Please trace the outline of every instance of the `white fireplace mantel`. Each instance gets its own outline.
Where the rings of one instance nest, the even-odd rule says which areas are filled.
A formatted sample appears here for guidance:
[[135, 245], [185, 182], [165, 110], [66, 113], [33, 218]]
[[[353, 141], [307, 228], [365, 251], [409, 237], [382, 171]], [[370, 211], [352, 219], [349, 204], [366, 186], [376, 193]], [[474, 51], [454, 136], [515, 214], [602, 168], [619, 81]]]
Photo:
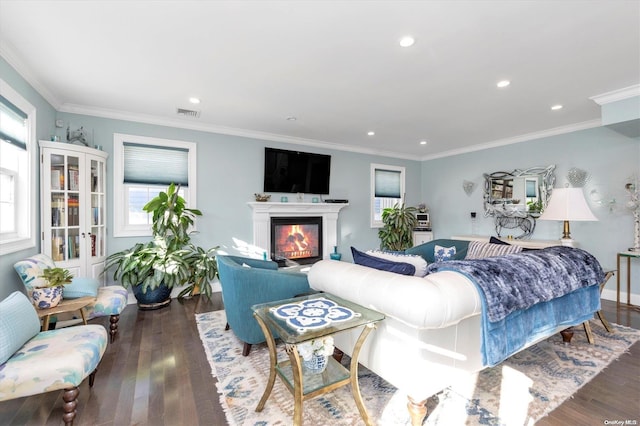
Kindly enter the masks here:
[[257, 202], [249, 202], [248, 205], [253, 209], [253, 242], [254, 246], [258, 247], [269, 253], [271, 241], [270, 221], [271, 217], [322, 217], [323, 243], [323, 251], [322, 255], [323, 259], [328, 259], [333, 247], [337, 245], [338, 234], [337, 229], [338, 214], [340, 210], [348, 205], [348, 203], [307, 203]]

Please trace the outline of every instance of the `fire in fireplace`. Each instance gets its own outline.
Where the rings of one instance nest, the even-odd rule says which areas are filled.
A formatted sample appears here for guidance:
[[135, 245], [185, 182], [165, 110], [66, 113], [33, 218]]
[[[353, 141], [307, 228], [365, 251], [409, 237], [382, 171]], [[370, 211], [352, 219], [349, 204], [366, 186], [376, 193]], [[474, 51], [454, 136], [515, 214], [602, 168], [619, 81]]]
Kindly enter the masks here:
[[271, 217], [271, 247], [272, 259], [278, 261], [284, 261], [284, 259], [289, 259], [301, 264], [307, 264], [314, 263], [322, 258], [323, 249], [322, 234], [322, 217]]

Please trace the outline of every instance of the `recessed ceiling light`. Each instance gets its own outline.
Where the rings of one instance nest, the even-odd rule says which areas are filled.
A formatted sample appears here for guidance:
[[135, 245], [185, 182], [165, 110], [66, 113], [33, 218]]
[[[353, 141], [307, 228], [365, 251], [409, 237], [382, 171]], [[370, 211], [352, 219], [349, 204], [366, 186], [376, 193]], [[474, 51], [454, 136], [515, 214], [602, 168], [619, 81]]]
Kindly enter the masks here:
[[418, 143], [420, 143], [420, 145], [427, 145], [427, 141], [426, 140], [422, 140]]
[[551, 110], [559, 110], [563, 108], [563, 106], [559, 104], [555, 105], [554, 104], [551, 108]]
[[502, 80], [497, 83], [497, 87], [499, 88], [503, 88], [508, 86], [510, 85], [510, 81], [508, 80]]
[[291, 121], [296, 121], [297, 119], [297, 117], [293, 116], [290, 116], [286, 117], [286, 120]]
[[375, 134], [375, 132], [373, 131], [368, 131], [367, 134], [369, 136], [374, 136]]
[[405, 36], [400, 39], [399, 43], [401, 47], [408, 47], [412, 46], [415, 42], [415, 39], [411, 36]]
[[190, 103], [194, 104], [198, 104], [200, 103], [200, 99], [195, 97], [190, 97], [189, 100]]

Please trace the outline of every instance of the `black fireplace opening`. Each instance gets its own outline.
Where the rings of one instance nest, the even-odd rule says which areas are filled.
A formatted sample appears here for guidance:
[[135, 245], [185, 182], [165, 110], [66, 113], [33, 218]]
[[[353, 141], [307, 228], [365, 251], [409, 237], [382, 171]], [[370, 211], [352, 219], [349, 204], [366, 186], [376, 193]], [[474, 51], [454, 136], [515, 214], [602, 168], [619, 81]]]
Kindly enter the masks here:
[[300, 264], [312, 264], [322, 259], [323, 247], [322, 217], [271, 217], [271, 258], [280, 265], [285, 264], [286, 260], [290, 260]]

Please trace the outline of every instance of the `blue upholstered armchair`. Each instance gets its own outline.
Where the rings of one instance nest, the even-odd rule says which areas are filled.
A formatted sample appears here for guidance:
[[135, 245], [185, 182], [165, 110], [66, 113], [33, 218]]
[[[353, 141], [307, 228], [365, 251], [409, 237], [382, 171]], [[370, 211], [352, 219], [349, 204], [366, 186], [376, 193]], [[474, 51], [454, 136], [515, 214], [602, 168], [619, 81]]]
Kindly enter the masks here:
[[248, 356], [252, 344], [257, 344], [265, 341], [264, 335], [253, 315], [251, 307], [256, 304], [270, 302], [290, 298], [311, 291], [308, 282], [306, 273], [279, 271], [276, 262], [232, 256], [217, 255], [219, 279], [221, 284], [223, 301], [227, 318], [227, 326], [231, 328], [237, 337], [244, 342], [243, 355]]

